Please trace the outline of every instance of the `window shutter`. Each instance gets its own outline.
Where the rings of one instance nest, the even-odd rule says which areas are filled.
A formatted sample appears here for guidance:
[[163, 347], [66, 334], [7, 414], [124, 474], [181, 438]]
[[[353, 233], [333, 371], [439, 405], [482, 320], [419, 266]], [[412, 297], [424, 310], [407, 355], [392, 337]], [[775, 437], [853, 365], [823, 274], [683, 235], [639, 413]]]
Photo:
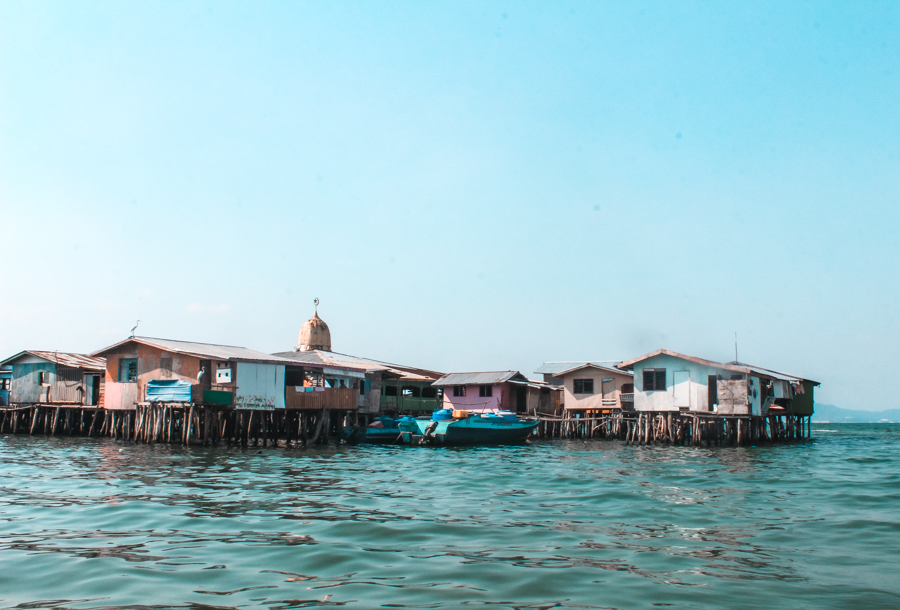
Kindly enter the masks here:
[[652, 370], [643, 370], [643, 384], [642, 388], [644, 392], [651, 391], [655, 389], [654, 380], [655, 382], [655, 372]]

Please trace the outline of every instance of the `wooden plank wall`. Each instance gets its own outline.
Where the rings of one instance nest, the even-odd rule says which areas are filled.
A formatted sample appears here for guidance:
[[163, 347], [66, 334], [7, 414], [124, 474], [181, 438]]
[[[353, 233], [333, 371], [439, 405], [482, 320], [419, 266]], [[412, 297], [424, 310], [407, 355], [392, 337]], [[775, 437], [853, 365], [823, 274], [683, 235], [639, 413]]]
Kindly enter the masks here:
[[326, 408], [333, 410], [355, 410], [357, 406], [357, 395], [359, 390], [355, 388], [326, 388], [321, 391], [298, 391], [296, 386], [285, 386], [285, 405], [287, 409], [298, 409], [319, 410]]

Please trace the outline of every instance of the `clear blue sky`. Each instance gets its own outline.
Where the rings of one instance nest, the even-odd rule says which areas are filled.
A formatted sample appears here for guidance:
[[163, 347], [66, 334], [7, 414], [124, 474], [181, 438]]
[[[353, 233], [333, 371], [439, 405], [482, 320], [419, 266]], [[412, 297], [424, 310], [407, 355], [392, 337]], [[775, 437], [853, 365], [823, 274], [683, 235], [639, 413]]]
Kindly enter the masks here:
[[817, 400], [850, 408], [896, 408], [896, 374], [900, 197], [900, 2], [583, 2], [503, 3], [479, 2], [5, 2], [0, 3], [0, 254], [3, 260], [0, 305], [0, 355], [28, 348], [91, 351], [124, 338], [137, 318], [146, 335], [242, 345], [266, 351], [289, 349], [318, 296], [321, 316], [331, 325], [335, 350], [446, 371], [517, 369], [529, 374], [544, 360], [625, 359], [662, 347], [713, 359], [732, 360], [735, 330], [742, 360], [821, 380]]

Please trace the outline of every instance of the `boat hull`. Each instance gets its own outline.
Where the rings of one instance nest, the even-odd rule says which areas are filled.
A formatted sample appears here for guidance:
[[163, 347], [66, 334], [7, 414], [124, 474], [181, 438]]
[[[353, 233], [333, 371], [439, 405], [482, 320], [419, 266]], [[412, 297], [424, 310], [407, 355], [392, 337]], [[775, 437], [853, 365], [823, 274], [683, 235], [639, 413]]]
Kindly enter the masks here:
[[[457, 419], [434, 422], [429, 419], [416, 420], [417, 433], [427, 443], [443, 445], [485, 445], [516, 444], [524, 442], [538, 424], [538, 420], [527, 419], [514, 421], [498, 421], [492, 419], [474, 417], [463, 419]], [[429, 427], [436, 424], [434, 428], [429, 431]]]
[[374, 444], [390, 444], [398, 442], [398, 438], [402, 433], [399, 428], [393, 428], [391, 429], [367, 429], [364, 442]]

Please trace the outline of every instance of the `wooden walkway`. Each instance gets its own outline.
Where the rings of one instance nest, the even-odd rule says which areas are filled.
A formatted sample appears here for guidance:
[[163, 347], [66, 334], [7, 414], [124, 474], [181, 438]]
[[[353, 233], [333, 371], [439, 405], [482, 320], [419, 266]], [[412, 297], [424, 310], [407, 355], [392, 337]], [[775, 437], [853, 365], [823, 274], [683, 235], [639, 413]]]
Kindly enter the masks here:
[[557, 438], [570, 439], [583, 438], [619, 439], [631, 444], [664, 443], [682, 445], [746, 445], [807, 439], [811, 437], [811, 417], [785, 414], [762, 416], [716, 416], [693, 413], [620, 413], [601, 415], [570, 416], [566, 417], [542, 416], [534, 434], [539, 438]]
[[[117, 410], [62, 404], [42, 404], [0, 408], [0, 433], [104, 437], [143, 443], [177, 443], [183, 445], [273, 446], [302, 446], [347, 440], [347, 431], [351, 432], [351, 441], [361, 440], [360, 433], [368, 418], [355, 410], [339, 409], [299, 409], [255, 410], [184, 403], [142, 403], [129, 410]], [[533, 437], [545, 439], [619, 439], [629, 444], [722, 445], [747, 445], [810, 439], [811, 417], [785, 414], [761, 416], [714, 416], [692, 413], [618, 413], [603, 414], [586, 414], [564, 417], [542, 415]]]
[[0, 408], [0, 433], [60, 436], [110, 437], [120, 440], [148, 443], [171, 443], [209, 445], [267, 446], [320, 444], [342, 440], [345, 429], [355, 430], [358, 422], [358, 411], [320, 409], [312, 410], [289, 409], [269, 410], [236, 409], [185, 403], [154, 404], [144, 403], [128, 410], [115, 410], [75, 405], [34, 405]]

